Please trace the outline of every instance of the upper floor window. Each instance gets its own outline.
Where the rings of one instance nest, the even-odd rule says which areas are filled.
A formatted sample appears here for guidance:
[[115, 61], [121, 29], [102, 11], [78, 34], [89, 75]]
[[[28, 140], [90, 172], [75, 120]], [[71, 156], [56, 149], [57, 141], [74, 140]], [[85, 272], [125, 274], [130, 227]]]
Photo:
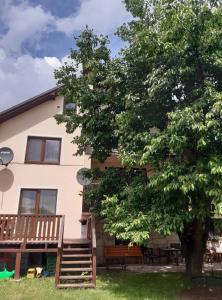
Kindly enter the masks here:
[[61, 139], [60, 138], [56, 138], [34, 137], [28, 137], [27, 148], [26, 153], [26, 157], [25, 159], [26, 163], [47, 164], [59, 164], [60, 162], [61, 143]]

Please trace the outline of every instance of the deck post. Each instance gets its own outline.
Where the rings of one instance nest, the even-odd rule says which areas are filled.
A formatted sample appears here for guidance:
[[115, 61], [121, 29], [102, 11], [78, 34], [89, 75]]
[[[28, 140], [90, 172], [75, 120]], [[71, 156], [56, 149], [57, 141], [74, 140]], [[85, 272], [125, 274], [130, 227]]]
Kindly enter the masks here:
[[96, 257], [96, 233], [95, 220], [94, 216], [91, 216], [90, 221], [91, 219], [91, 233], [92, 249], [92, 265], [93, 271], [92, 273], [94, 286], [96, 287], [96, 273], [97, 269], [95, 268], [97, 268]]
[[14, 277], [17, 281], [20, 277], [20, 273], [21, 261], [21, 257], [22, 253], [21, 252], [17, 252], [16, 255], [15, 270], [15, 275]]
[[55, 279], [55, 284], [56, 288], [59, 283], [60, 270], [61, 258], [62, 250], [60, 247], [57, 252], [56, 266]]
[[96, 248], [93, 248], [92, 252], [93, 254], [93, 274], [92, 272], [93, 276], [93, 282], [96, 288], [96, 272], [97, 274], [96, 267]]
[[62, 216], [62, 220], [60, 225], [59, 232], [58, 246], [57, 253], [56, 267], [55, 280], [55, 287], [56, 285], [56, 288], [59, 283], [60, 270], [61, 260], [62, 253], [63, 241], [64, 228], [65, 218], [66, 217]]

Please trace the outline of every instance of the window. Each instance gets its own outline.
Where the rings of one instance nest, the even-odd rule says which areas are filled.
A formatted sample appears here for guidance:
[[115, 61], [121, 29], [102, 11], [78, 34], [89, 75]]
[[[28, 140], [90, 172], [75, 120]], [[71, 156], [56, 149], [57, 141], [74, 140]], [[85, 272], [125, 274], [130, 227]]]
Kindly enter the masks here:
[[25, 163], [48, 164], [59, 164], [60, 162], [61, 143], [61, 139], [57, 138], [52, 138], [32, 137], [28, 137], [28, 138]]
[[56, 213], [57, 194], [57, 190], [45, 189], [22, 189], [21, 192], [19, 208], [19, 213], [22, 214], [32, 214], [51, 215], [55, 215]]

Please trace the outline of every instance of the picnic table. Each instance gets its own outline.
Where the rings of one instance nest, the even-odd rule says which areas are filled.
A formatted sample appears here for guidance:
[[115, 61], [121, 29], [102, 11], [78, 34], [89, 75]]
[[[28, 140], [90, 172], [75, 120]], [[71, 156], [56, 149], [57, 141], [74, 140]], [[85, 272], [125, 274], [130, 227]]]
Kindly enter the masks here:
[[222, 260], [222, 240], [220, 239], [216, 240], [208, 240], [207, 243], [205, 256], [206, 262], [221, 262]]
[[161, 250], [165, 255], [167, 259], [167, 265], [173, 260], [175, 260], [177, 265], [179, 265], [179, 259], [181, 256], [181, 249], [171, 247], [167, 247], [165, 248], [161, 248]]

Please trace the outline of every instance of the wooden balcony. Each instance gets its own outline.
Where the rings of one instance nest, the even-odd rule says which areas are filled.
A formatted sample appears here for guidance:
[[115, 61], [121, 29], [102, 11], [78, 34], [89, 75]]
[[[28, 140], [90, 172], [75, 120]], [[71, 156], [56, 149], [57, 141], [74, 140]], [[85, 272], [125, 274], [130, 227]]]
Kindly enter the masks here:
[[41, 253], [46, 252], [56, 252], [58, 256], [59, 249], [62, 247], [63, 242], [64, 224], [64, 216], [60, 215], [16, 215], [9, 214], [5, 215], [0, 215], [0, 252], [7, 253], [16, 253], [15, 270], [15, 279], [19, 279], [20, 275], [21, 258], [21, 254], [27, 252], [37, 252]]
[[24, 250], [27, 245], [34, 244], [61, 244], [62, 242], [64, 226], [64, 216], [60, 215], [0, 215], [0, 245], [14, 245], [19, 244]]
[[[64, 226], [64, 221], [65, 217], [61, 215], [0, 215], [0, 252], [5, 253], [16, 253], [15, 266], [15, 280], [20, 278], [21, 261], [22, 253], [42, 253], [46, 252], [49, 253], [53, 252], [57, 254], [55, 281], [57, 288], [78, 287], [95, 287], [96, 283], [96, 238], [95, 221], [92, 215], [88, 214], [86, 219], [87, 227], [87, 235], [85, 239], [63, 240]], [[87, 277], [84, 275], [85, 265], [87, 265], [90, 273], [90, 283], [83, 284]], [[78, 278], [75, 283], [71, 284], [67, 283], [68, 282], [58, 284], [64, 277], [68, 280]], [[67, 271], [73, 272], [73, 276], [67, 275]], [[82, 284], [79, 283], [79, 280], [83, 280]], [[80, 272], [78, 276], [75, 274]]]

